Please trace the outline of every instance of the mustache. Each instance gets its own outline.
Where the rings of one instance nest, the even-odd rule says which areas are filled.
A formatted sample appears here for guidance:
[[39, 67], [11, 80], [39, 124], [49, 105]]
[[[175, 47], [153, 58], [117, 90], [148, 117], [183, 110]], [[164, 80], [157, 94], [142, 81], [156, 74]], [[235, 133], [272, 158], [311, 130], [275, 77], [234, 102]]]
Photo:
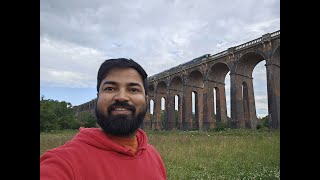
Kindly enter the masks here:
[[120, 102], [118, 101], [114, 103], [109, 106], [108, 111], [109, 112], [111, 112], [112, 109], [118, 107], [122, 107], [132, 111], [135, 112], [136, 108], [132, 105], [131, 105], [126, 102]]

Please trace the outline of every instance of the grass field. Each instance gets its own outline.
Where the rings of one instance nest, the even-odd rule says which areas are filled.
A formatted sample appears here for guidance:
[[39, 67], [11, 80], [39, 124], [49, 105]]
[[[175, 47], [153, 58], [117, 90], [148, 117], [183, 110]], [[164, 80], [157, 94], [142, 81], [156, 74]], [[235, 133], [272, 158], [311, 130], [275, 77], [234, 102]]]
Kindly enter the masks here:
[[[266, 130], [255, 130], [233, 129], [219, 132], [215, 131], [146, 131], [150, 144], [154, 146], [161, 155], [164, 161], [168, 180], [187, 180], [192, 179], [196, 180], [205, 179], [229, 180], [238, 179], [252, 179], [273, 180], [280, 179], [280, 131]], [[72, 138], [77, 132], [77, 130], [66, 130], [49, 133], [40, 133], [40, 156], [48, 149], [61, 145]]]

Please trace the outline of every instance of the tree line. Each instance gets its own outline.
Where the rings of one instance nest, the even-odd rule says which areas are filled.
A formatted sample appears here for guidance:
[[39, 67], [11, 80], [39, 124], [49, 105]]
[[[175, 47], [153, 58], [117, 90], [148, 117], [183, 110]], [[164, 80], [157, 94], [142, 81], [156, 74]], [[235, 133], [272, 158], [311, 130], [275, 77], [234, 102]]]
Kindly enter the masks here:
[[[96, 117], [89, 112], [76, 113], [76, 111], [72, 104], [68, 102], [49, 99], [44, 99], [43, 95], [40, 100], [40, 132], [49, 132], [53, 130], [74, 129], [78, 129], [81, 127], [96, 127], [98, 126], [96, 122]], [[258, 118], [258, 120], [256, 129], [264, 128], [268, 128], [268, 116], [262, 118]], [[164, 113], [165, 112], [161, 111], [161, 121], [162, 129], [166, 128], [165, 127], [165, 122]], [[230, 126], [229, 123], [225, 124], [218, 123], [217, 126], [218, 129], [224, 129]], [[175, 113], [175, 118], [176, 128], [178, 125], [178, 110]], [[193, 113], [193, 122], [196, 118]], [[154, 121], [154, 117], [151, 115], [152, 121]]]
[[77, 114], [75, 109], [70, 102], [60, 101], [49, 99], [44, 99], [43, 95], [40, 100], [40, 132], [49, 132], [53, 130], [72, 129], [78, 129], [81, 127], [96, 127], [96, 120], [95, 116], [88, 112], [84, 112]]

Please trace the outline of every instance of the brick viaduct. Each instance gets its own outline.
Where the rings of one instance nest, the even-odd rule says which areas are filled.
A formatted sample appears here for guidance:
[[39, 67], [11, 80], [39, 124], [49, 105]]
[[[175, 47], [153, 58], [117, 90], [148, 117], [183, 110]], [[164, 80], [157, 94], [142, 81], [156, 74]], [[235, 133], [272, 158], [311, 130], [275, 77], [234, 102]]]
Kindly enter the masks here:
[[[142, 128], [147, 129], [162, 129], [199, 130], [212, 129], [216, 127], [218, 122], [224, 123], [230, 122], [233, 128], [256, 128], [257, 121], [252, 73], [255, 66], [261, 61], [265, 61], [267, 80], [268, 109], [269, 123], [269, 127], [275, 129], [280, 129], [280, 30], [275, 32], [266, 34], [258, 38], [213, 55], [207, 54], [152, 76], [148, 77], [148, 110]], [[225, 88], [225, 78], [228, 72], [230, 72], [230, 83], [231, 119], [227, 117], [226, 97]], [[86, 103], [76, 106], [78, 112], [87, 111], [94, 113], [96, 98]], [[195, 114], [192, 114], [192, 91], [195, 96]], [[165, 107], [163, 111], [161, 109], [161, 99], [165, 98]], [[178, 111], [175, 110], [175, 96], [178, 96]], [[153, 101], [153, 116], [150, 112], [150, 102]]]

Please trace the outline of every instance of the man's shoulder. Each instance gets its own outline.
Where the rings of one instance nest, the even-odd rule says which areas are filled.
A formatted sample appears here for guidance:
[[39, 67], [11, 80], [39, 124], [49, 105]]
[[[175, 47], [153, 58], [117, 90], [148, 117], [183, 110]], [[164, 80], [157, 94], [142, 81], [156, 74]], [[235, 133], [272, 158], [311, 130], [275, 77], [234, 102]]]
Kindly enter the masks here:
[[43, 154], [51, 154], [53, 156], [60, 156], [62, 157], [67, 156], [67, 157], [71, 155], [75, 155], [82, 152], [83, 150], [83, 148], [81, 148], [82, 144], [76, 141], [71, 140], [60, 146], [58, 146], [54, 148], [48, 150]]

